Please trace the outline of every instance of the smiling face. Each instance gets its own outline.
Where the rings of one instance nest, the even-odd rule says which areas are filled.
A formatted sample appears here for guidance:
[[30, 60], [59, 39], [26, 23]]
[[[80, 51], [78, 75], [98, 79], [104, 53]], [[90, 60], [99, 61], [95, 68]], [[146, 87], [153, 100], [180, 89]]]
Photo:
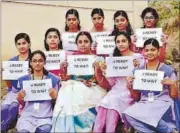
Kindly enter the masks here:
[[149, 44], [145, 46], [144, 49], [144, 57], [148, 60], [152, 60], [150, 61], [157, 59], [159, 54], [159, 49], [155, 47], [151, 44]]
[[78, 50], [82, 53], [90, 53], [91, 49], [91, 44], [89, 38], [85, 35], [80, 35], [77, 40], [77, 44]]
[[23, 38], [22, 38], [18, 40], [17, 39], [16, 46], [20, 54], [24, 54], [28, 52], [30, 48], [30, 44]]
[[58, 32], [53, 31], [51, 32], [49, 32], [46, 38], [46, 42], [48, 45], [50, 51], [53, 50], [58, 50], [58, 45], [60, 42], [59, 37], [57, 33]]
[[94, 25], [95, 29], [98, 29], [103, 27], [104, 23], [104, 18], [98, 14], [94, 14], [92, 18], [92, 21]]
[[116, 47], [118, 48], [120, 52], [124, 52], [128, 50], [129, 50], [129, 46], [130, 44], [127, 38], [125, 37], [127, 36], [122, 35], [118, 35], [120, 36], [117, 36], [116, 40], [115, 44], [116, 42]]
[[120, 15], [119, 16], [115, 18], [114, 23], [116, 27], [119, 31], [126, 31], [128, 24], [128, 22], [126, 18]]
[[78, 27], [79, 21], [75, 15], [73, 14], [69, 14], [66, 19], [66, 25], [68, 26], [69, 30], [70, 31], [74, 30], [78, 30]]
[[144, 17], [143, 19], [145, 27], [148, 28], [155, 28], [157, 21], [157, 20], [153, 15], [151, 12], [147, 12]]
[[30, 65], [31, 65], [33, 70], [36, 71], [43, 71], [43, 70], [45, 64], [45, 60], [41, 54], [37, 53], [38, 54], [34, 54], [30, 63]]

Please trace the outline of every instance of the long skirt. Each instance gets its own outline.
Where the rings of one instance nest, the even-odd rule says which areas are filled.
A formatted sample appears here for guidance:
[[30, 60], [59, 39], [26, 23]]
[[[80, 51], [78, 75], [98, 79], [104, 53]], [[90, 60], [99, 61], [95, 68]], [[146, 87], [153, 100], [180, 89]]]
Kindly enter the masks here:
[[81, 82], [73, 80], [69, 80], [62, 83], [62, 87], [60, 88], [56, 102], [56, 103], [53, 114], [53, 126], [51, 132], [91, 132], [92, 130], [93, 122], [94, 124], [96, 114], [95, 107], [106, 94], [106, 90], [97, 85], [90, 87], [88, 87]]

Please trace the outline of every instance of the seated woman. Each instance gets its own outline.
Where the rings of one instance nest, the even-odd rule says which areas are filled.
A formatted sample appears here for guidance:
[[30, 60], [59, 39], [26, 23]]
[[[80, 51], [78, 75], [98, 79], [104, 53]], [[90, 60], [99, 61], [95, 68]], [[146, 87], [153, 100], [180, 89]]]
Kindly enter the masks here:
[[[21, 90], [20, 89], [17, 85], [18, 81], [16, 80], [6, 80], [8, 92], [5, 99], [2, 104], [1, 107], [1, 132], [7, 132], [8, 128], [15, 123], [16, 123], [17, 118], [18, 114], [19, 104], [16, 98], [17, 97], [17, 93]], [[25, 33], [19, 33], [14, 37], [15, 45], [18, 51], [18, 55], [15, 56], [8, 61], [28, 61], [29, 57], [29, 56], [31, 53], [31, 48], [30, 50], [31, 43], [29, 35]], [[20, 106], [22, 106], [21, 104]]]
[[[71, 55], [72, 53], [73, 52], [63, 50], [62, 42], [61, 39], [61, 35], [58, 29], [56, 28], [48, 28], [46, 32], [45, 31], [44, 40], [44, 46], [47, 52], [48, 51], [60, 51], [58, 52], [63, 53], [64, 51], [65, 55], [65, 59], [67, 55]], [[51, 70], [48, 71], [58, 76], [58, 78], [61, 72], [60, 71], [60, 66], [59, 64], [59, 69]]]
[[[106, 132], [109, 132], [114, 133], [119, 120], [123, 123], [125, 121], [122, 117], [122, 112], [130, 106], [137, 100], [139, 99], [139, 95], [135, 90], [129, 89], [126, 86], [127, 82], [126, 81], [126, 77], [124, 76], [121, 76], [117, 77], [110, 77], [106, 79], [108, 80], [111, 87], [111, 89], [103, 99], [101, 100], [99, 105], [97, 105], [97, 110], [98, 114], [97, 114], [95, 123], [93, 131], [96, 132], [101, 133], [104, 131], [104, 127]], [[138, 65], [143, 62], [143, 56], [135, 53], [130, 50], [131, 39], [129, 35], [125, 32], [118, 32], [115, 37], [115, 41], [116, 47], [114, 51], [113, 56], [118, 57], [128, 56], [132, 56], [136, 61], [138, 63], [134, 63], [135, 66]], [[102, 64], [102, 69], [107, 67], [104, 63], [104, 67]], [[136, 59], [137, 57], [140, 59], [142, 58], [142, 61]]]
[[[147, 62], [141, 69], [149, 70], [162, 71], [164, 72], [164, 78], [161, 82], [163, 86], [163, 90], [161, 92], [159, 91], [141, 91], [141, 97], [140, 101], [128, 108], [124, 113], [129, 123], [139, 132], [143, 132], [147, 133], [156, 132], [169, 133], [176, 132], [174, 128], [176, 127], [174, 127], [169, 124], [168, 125], [168, 121], [173, 122], [174, 119], [175, 121], [174, 112], [174, 103], [173, 99], [175, 99], [178, 97], [178, 93], [177, 78], [174, 72], [174, 69], [169, 66], [165, 64], [160, 62], [159, 57], [159, 42], [155, 39], [149, 39], [144, 42], [144, 56], [146, 57], [147, 61]], [[128, 77], [127, 79], [128, 83], [128, 87], [132, 89], [132, 85], [133, 77]]]
[[[94, 108], [99, 102], [106, 93], [106, 89], [109, 89], [109, 85], [108, 82], [104, 76], [103, 76], [101, 71], [99, 67], [99, 63], [96, 62], [94, 65], [95, 69], [95, 73], [94, 75], [90, 75], [84, 76], [67, 75], [67, 63], [63, 63], [61, 68], [62, 72], [65, 72], [61, 75], [61, 79], [67, 81], [62, 82], [62, 86], [60, 89], [54, 110], [53, 119], [53, 127], [51, 131], [54, 132], [89, 132], [93, 129], [92, 128], [95, 118], [96, 113]], [[77, 35], [76, 39], [76, 43], [78, 48], [78, 52], [74, 54], [76, 55], [92, 55], [91, 50], [92, 39], [90, 34], [88, 32], [82, 31]], [[93, 57], [96, 58], [96, 56]]]
[[[32, 74], [24, 76], [20, 78], [19, 79], [19, 83], [21, 90], [18, 94], [17, 97], [18, 102], [25, 105], [23, 109], [20, 117], [18, 120], [16, 128], [19, 133], [25, 132], [27, 133], [34, 132], [38, 133], [45, 132], [50, 132], [52, 125], [51, 127], [52, 121], [52, 101], [56, 99], [58, 93], [58, 89], [60, 84], [60, 79], [56, 76], [45, 70], [44, 67], [46, 60], [45, 54], [42, 51], [38, 50], [32, 53], [29, 60], [30, 60], [30, 64], [32, 68]], [[31, 101], [24, 101], [24, 96], [25, 98], [26, 93], [23, 87], [23, 81], [32, 80], [42, 80], [45, 79], [51, 79], [52, 81], [52, 88], [49, 89], [49, 94], [52, 99], [52, 100]]]

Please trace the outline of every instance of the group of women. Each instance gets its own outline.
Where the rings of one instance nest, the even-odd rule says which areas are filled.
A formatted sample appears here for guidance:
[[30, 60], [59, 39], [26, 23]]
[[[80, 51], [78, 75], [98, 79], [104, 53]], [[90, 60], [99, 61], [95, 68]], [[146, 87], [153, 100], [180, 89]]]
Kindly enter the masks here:
[[[94, 26], [90, 31], [82, 31], [80, 25], [79, 14], [77, 10], [73, 9], [68, 10], [66, 14], [66, 21], [65, 32], [78, 33], [75, 40], [78, 51], [66, 51], [66, 59], [68, 55], [92, 55], [95, 60], [93, 65], [94, 71], [94, 75], [68, 75], [67, 70], [68, 64], [66, 60], [60, 64], [59, 69], [46, 71], [45, 67], [46, 59], [45, 53], [40, 50], [31, 52], [31, 44], [30, 37], [25, 33], [20, 33], [15, 36], [15, 45], [19, 53], [18, 55], [10, 59], [10, 61], [29, 61], [29, 74], [19, 78], [18, 80], [13, 80], [7, 81], [8, 91], [6, 98], [1, 106], [1, 131], [6, 132], [11, 124], [18, 117], [16, 126], [17, 132], [38, 132], [111, 132], [115, 132], [118, 123], [122, 123], [124, 132], [128, 132], [128, 129], [132, 127], [139, 132], [167, 132], [169, 133], [178, 131], [179, 110], [177, 109], [180, 105], [178, 97], [178, 93], [177, 78], [173, 68], [163, 63], [165, 56], [166, 42], [167, 38], [164, 34], [162, 38], [164, 42], [163, 46], [159, 47], [159, 42], [155, 39], [151, 38], [145, 41], [142, 49], [135, 46], [136, 38], [130, 23], [126, 12], [122, 10], [118, 10], [114, 15], [114, 28], [110, 35], [115, 36], [114, 40], [116, 45], [113, 54], [108, 56], [120, 57], [123, 56], [129, 56], [134, 58], [134, 71], [140, 69], [160, 71], [164, 72], [164, 78], [161, 82], [163, 86], [163, 91], [159, 92], [155, 91], [142, 91], [134, 90], [132, 85], [134, 79], [133, 75], [127, 77], [123, 76], [107, 78], [105, 73], [107, 66], [104, 60], [96, 55], [96, 51], [91, 51], [93, 41], [90, 32], [102, 32], [107, 30], [104, 26], [104, 15], [103, 10], [99, 8], [94, 8], [91, 15]], [[52, 79], [52, 87], [48, 92], [52, 100], [30, 101], [24, 101], [26, 93], [23, 87], [23, 81], [28, 80], [42, 80], [44, 79]], [[55, 28], [50, 28], [45, 32], [44, 43], [45, 51], [62, 51], [63, 47], [59, 30]], [[155, 9], [148, 7], [142, 11], [141, 17], [144, 24], [142, 28], [156, 28], [158, 20], [158, 15]], [[153, 98], [153, 102], [148, 100], [150, 93]]]

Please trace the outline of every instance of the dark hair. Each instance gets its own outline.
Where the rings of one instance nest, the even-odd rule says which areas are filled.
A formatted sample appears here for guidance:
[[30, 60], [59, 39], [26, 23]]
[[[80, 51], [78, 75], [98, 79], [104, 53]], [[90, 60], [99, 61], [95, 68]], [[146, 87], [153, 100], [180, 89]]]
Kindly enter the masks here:
[[50, 32], [56, 32], [58, 36], [59, 40], [60, 41], [58, 45], [58, 49], [63, 49], [62, 42], [60, 37], [60, 33], [58, 29], [54, 28], [50, 28], [46, 31], [44, 39], [44, 46], [47, 51], [49, 51], [49, 47], [47, 43], [46, 42], [47, 36], [49, 33]]
[[[15, 44], [15, 46], [18, 40], [23, 38], [24, 39], [30, 44], [31, 44], [31, 41], [29, 35], [26, 33], [19, 33], [15, 36], [14, 40]], [[29, 58], [31, 53], [31, 49], [29, 47], [29, 53], [28, 58]]]
[[[69, 9], [66, 13], [65, 18], [67, 18], [69, 14], [71, 14], [75, 15], [79, 22], [78, 25], [78, 30], [82, 29], [81, 28], [80, 23], [79, 14], [77, 10], [75, 9]], [[69, 28], [66, 23], [65, 27], [65, 31], [69, 31]]]
[[[115, 34], [115, 39], [114, 40], [116, 44], [117, 37], [121, 35], [124, 35], [128, 40], [129, 44], [131, 44], [131, 38], [129, 34], [125, 32], [117, 32], [116, 36]], [[113, 56], [122, 56], [118, 48], [116, 47], [118, 46], [116, 46], [113, 53]], [[130, 48], [130, 45], [129, 46]]]
[[[143, 20], [146, 14], [150, 12], [151, 14], [152, 12], [152, 15], [156, 18], [154, 19], [159, 19], [159, 16], [157, 12], [154, 8], [150, 7], [145, 8], [142, 12], [141, 16], [142, 20]], [[145, 29], [145, 24], [144, 27]], [[156, 24], [155, 25], [156, 27]]]
[[91, 13], [91, 17], [93, 17], [94, 14], [97, 14], [103, 17], [104, 19], [104, 13], [102, 9], [100, 8], [94, 8]]
[[[115, 22], [115, 18], [119, 16], [121, 16], [125, 17], [128, 23], [126, 30], [126, 31], [129, 35], [133, 35], [133, 33], [134, 35], [133, 30], [129, 21], [127, 13], [123, 10], [119, 10], [115, 12], [114, 16], [114, 20]], [[116, 28], [115, 23], [114, 25], [114, 29], [112, 33], [110, 34], [113, 35], [117, 34], [119, 30]]]
[[91, 36], [89, 32], [85, 31], [81, 31], [81, 33], [80, 31], [76, 37], [76, 41], [75, 39], [76, 45], [79, 37], [79, 36], [83, 35], [88, 36], [86, 37], [90, 40], [90, 44], [92, 44], [93, 41]]
[[[32, 52], [29, 58], [29, 61], [32, 62], [32, 59], [34, 55], [39, 54], [43, 57], [45, 62], [46, 62], [46, 57], [44, 53], [45, 52], [43, 52], [40, 50], [36, 50]], [[43, 70], [44, 75], [48, 75], [48, 72], [44, 67]], [[32, 72], [33, 74], [33, 70], [31, 65]]]
[[144, 45], [143, 47], [144, 49], [147, 45], [151, 44], [158, 49], [160, 48], [159, 43], [156, 39], [152, 38], [149, 39], [144, 42]]

